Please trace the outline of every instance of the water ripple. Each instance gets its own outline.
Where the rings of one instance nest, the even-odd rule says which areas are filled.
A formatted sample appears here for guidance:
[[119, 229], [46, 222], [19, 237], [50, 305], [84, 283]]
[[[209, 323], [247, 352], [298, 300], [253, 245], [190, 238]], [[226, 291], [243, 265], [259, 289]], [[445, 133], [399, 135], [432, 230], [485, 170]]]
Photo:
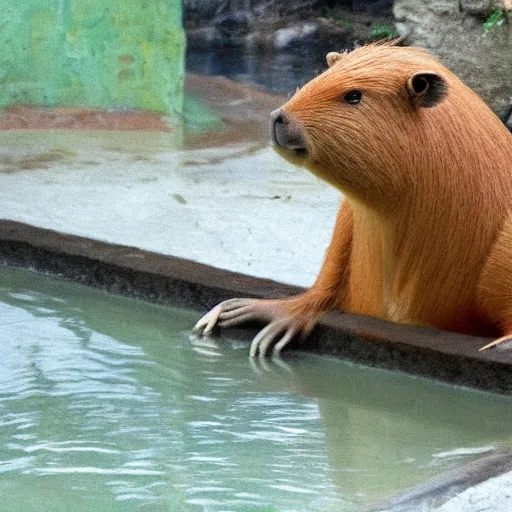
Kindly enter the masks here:
[[78, 286], [0, 269], [2, 284], [0, 291], [0, 450], [0, 491], [9, 496], [11, 510], [37, 510], [30, 497], [37, 496], [41, 511], [56, 510], [64, 503], [75, 512], [132, 511], [139, 510], [166, 511], [285, 510], [301, 512], [334, 512], [358, 510], [360, 505], [492, 450], [508, 437], [512, 415], [509, 400], [427, 385], [423, 381], [373, 373], [369, 377], [357, 367], [303, 357], [278, 366], [269, 362], [255, 369], [247, 359], [247, 344], [192, 338], [187, 332], [197, 316], [113, 297]]

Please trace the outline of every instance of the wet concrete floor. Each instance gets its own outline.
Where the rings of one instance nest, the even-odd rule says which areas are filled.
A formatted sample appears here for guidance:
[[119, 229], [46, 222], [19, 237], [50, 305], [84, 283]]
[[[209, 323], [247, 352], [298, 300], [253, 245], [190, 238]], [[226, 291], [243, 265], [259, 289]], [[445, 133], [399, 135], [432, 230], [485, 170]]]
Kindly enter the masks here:
[[[168, 131], [86, 131], [74, 129], [32, 130], [0, 130], [0, 218], [19, 221], [64, 232], [190, 259], [218, 267], [298, 285], [311, 285], [316, 275], [329, 240], [340, 198], [339, 193], [304, 170], [292, 166], [275, 154], [268, 143], [268, 113], [286, 98], [271, 96], [254, 87], [238, 84], [222, 78], [190, 75], [187, 81], [186, 121]], [[56, 127], [62, 112], [54, 115]], [[26, 109], [22, 115], [30, 117]]]

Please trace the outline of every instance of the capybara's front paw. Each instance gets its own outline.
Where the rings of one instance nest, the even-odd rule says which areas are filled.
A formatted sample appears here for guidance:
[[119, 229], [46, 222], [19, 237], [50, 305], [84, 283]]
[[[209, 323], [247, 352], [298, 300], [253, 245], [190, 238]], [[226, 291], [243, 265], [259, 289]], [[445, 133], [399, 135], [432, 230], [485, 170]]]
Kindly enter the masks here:
[[316, 324], [321, 313], [314, 310], [302, 296], [273, 300], [235, 298], [223, 302], [216, 306], [199, 320], [192, 330], [201, 335], [209, 335], [216, 325], [222, 328], [235, 326], [252, 321], [256, 321], [268, 323], [268, 325], [260, 331], [251, 344], [250, 355], [255, 356], [265, 357], [272, 346], [273, 355], [278, 355], [285, 346], [295, 339], [304, 340]]
[[193, 328], [193, 331], [204, 336], [210, 335], [217, 324], [220, 327], [228, 327], [238, 325], [252, 320], [256, 320], [254, 308], [250, 307], [259, 300], [255, 299], [234, 298], [222, 302], [216, 306], [200, 319]]
[[311, 318], [295, 316], [280, 318], [272, 322], [259, 332], [252, 342], [250, 349], [250, 356], [254, 357], [257, 355], [262, 358], [268, 355], [268, 350], [272, 347], [272, 355], [276, 356], [280, 354], [281, 350], [294, 340], [303, 341], [311, 332], [317, 322], [317, 318]]

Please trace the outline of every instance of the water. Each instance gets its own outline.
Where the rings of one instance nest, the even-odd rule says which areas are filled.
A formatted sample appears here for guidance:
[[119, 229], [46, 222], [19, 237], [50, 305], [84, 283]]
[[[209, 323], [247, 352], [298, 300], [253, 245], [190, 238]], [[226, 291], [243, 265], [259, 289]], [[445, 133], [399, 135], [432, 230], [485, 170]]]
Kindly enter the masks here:
[[213, 49], [209, 51], [187, 50], [186, 67], [188, 72], [199, 73], [207, 75], [219, 75], [236, 81], [260, 86], [270, 93], [279, 94], [293, 94], [297, 88], [302, 86], [327, 68], [325, 57], [326, 52], [313, 48], [308, 52], [290, 52], [262, 53], [247, 51], [242, 48], [234, 49]]
[[506, 397], [471, 391], [319, 357], [300, 355], [275, 363], [260, 364], [249, 361], [247, 343], [227, 339], [203, 340], [192, 337], [189, 330], [199, 314], [159, 307], [108, 295], [96, 290], [16, 270], [0, 269], [0, 495], [4, 496], [1, 511], [209, 511], [352, 511], [377, 501], [440, 472], [510, 445], [512, 402]]

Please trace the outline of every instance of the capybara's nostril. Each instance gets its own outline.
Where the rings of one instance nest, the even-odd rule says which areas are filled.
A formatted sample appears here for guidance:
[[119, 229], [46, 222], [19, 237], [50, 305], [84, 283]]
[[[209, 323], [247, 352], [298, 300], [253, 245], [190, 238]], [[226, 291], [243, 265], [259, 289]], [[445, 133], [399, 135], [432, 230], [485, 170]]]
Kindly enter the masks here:
[[276, 123], [281, 123], [285, 122], [283, 114], [281, 109], [277, 109], [273, 111], [272, 111], [270, 115], [271, 123], [272, 125]]
[[271, 112], [270, 117], [270, 133], [272, 141], [275, 145], [280, 145], [277, 136], [277, 131], [282, 129], [276, 127], [284, 122], [282, 114], [280, 108]]
[[270, 115], [270, 132], [273, 143], [286, 149], [298, 151], [306, 151], [306, 144], [302, 128], [296, 120], [289, 114], [281, 109], [276, 109]]

